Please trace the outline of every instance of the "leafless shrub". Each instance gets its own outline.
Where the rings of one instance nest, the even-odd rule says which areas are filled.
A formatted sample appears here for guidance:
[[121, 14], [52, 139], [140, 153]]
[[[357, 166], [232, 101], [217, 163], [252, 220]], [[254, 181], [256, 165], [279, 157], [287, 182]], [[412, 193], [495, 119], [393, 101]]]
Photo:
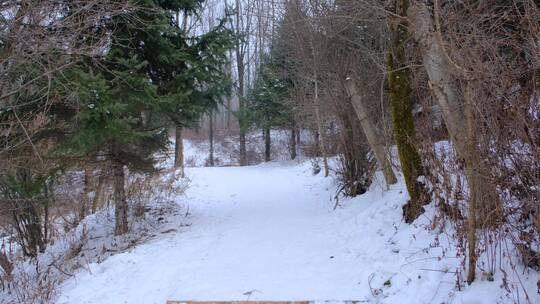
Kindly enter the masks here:
[[[291, 102], [296, 111], [296, 120], [301, 127], [312, 131], [314, 139], [313, 144], [305, 147], [305, 155], [312, 157], [325, 157], [331, 155], [339, 155], [340, 166], [338, 173], [343, 192], [348, 195], [356, 195], [365, 192], [371, 181], [374, 161], [368, 155], [372, 141], [368, 145], [365, 135], [365, 117], [374, 122], [370, 131], [377, 131], [377, 138], [383, 146], [388, 143], [391, 136], [384, 86], [385, 78], [385, 62], [384, 43], [385, 19], [380, 13], [366, 8], [366, 1], [341, 1], [334, 3], [323, 1], [298, 1], [289, 1], [285, 6], [283, 29], [288, 34], [281, 38], [292, 63], [287, 69], [288, 77], [293, 79]], [[346, 88], [345, 84], [351, 73], [355, 75], [357, 87], [369, 113], [361, 113], [354, 107]]]
[[172, 197], [177, 196], [185, 192], [189, 182], [186, 178], [182, 178], [179, 172], [172, 170], [165, 170], [165, 171], [151, 176], [144, 175], [140, 176], [136, 175], [129, 179], [128, 183], [126, 186], [126, 197], [134, 215], [138, 217], [142, 217], [146, 209], [146, 204], [157, 201], [164, 201], [168, 200]]
[[[424, 116], [419, 119], [419, 126], [426, 165], [431, 173], [427, 176], [440, 209], [456, 226], [457, 238], [462, 238], [462, 244], [466, 244], [464, 218], [474, 216], [479, 220], [477, 256], [484, 256], [478, 267], [489, 274], [503, 268], [516, 249], [522, 255], [523, 265], [535, 268], [540, 250], [539, 219], [539, 207], [540, 193], [537, 186], [540, 182], [540, 135], [538, 76], [540, 59], [537, 46], [540, 30], [538, 5], [531, 1], [486, 1], [475, 3], [465, 3], [457, 1], [447, 1], [432, 7], [433, 12], [440, 14], [440, 31], [447, 55], [454, 67], [451, 72], [461, 99], [469, 102], [471, 115], [475, 121], [474, 132], [480, 160], [476, 167], [486, 168], [483, 178], [497, 189], [501, 204], [503, 219], [497, 224], [482, 221], [490, 216], [493, 210], [480, 205], [478, 214], [468, 214], [467, 209], [470, 199], [464, 168], [465, 162], [451, 150], [451, 146], [441, 143], [433, 145], [439, 138], [428, 115], [434, 108], [425, 79], [425, 72], [420, 69], [416, 69], [414, 84], [417, 97], [421, 100]], [[508, 239], [515, 246], [505, 246]]]
[[0, 253], [0, 269], [2, 272], [0, 275], [0, 285], [2, 286], [2, 290], [5, 291], [7, 287], [9, 291], [11, 282], [13, 279], [13, 263], [10, 258], [6, 252], [6, 249], [5, 251], [4, 247]]
[[[59, 160], [48, 157], [65, 126], [60, 119], [51, 120], [50, 110], [62, 108], [67, 111], [76, 104], [62, 73], [82, 59], [94, 58], [103, 55], [110, 38], [106, 29], [107, 21], [114, 16], [129, 13], [131, 9], [127, 1], [76, 0], [67, 2], [54, 0], [33, 2], [25, 0], [21, 1], [2, 1], [0, 24], [0, 39], [2, 47], [2, 56], [0, 60], [0, 173], [1, 200], [3, 205], [7, 205], [22, 246], [28, 255], [35, 256], [37, 251], [42, 251], [48, 239], [50, 197], [46, 179]], [[35, 189], [41, 183], [41, 194]]]

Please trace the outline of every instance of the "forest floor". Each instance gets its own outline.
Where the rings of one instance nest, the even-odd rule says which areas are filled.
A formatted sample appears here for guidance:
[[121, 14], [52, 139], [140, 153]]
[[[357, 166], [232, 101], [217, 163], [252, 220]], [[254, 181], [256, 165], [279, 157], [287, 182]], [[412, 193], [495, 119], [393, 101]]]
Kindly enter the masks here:
[[[462, 259], [449, 249], [450, 240], [442, 234], [431, 231], [431, 209], [413, 225], [402, 223], [401, 208], [408, 198], [401, 181], [388, 190], [378, 178], [367, 193], [353, 199], [342, 199], [336, 209], [334, 179], [312, 174], [310, 162], [274, 162], [268, 164], [245, 167], [187, 168], [187, 174], [192, 182], [186, 193], [176, 199], [189, 212], [177, 224], [177, 228], [127, 252], [114, 255], [99, 263], [92, 263], [61, 285], [59, 303], [98, 304], [117, 303], [164, 303], [168, 300], [298, 300], [331, 301], [354, 300], [365, 303], [504, 303], [514, 295], [500, 288], [500, 277], [496, 276], [494, 282], [482, 278], [470, 287], [460, 285], [464, 290], [456, 292], [456, 278], [463, 276], [459, 271]], [[532, 300], [538, 299], [533, 278], [524, 282]]]

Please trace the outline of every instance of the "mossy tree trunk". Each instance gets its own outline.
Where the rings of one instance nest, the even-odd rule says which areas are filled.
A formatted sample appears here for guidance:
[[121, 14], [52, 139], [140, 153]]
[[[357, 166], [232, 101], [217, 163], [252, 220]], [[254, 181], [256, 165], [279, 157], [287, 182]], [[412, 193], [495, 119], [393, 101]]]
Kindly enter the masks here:
[[[412, 112], [413, 102], [411, 97], [410, 74], [410, 70], [407, 64], [406, 52], [406, 46], [409, 36], [406, 23], [402, 20], [396, 21], [394, 17], [390, 17], [389, 22], [391, 33], [391, 49], [389, 50], [387, 66], [388, 70], [389, 94], [390, 105], [394, 128], [394, 135], [404, 178], [408, 192], [410, 196], [410, 200], [407, 204], [403, 206], [403, 213], [405, 222], [412, 223], [418, 216], [424, 212], [423, 206], [428, 199], [424, 185], [418, 182], [418, 177], [423, 174], [420, 156], [416, 148], [413, 144], [413, 140], [415, 135], [415, 129]], [[406, 19], [409, 0], [395, 0], [394, 7], [395, 14]]]

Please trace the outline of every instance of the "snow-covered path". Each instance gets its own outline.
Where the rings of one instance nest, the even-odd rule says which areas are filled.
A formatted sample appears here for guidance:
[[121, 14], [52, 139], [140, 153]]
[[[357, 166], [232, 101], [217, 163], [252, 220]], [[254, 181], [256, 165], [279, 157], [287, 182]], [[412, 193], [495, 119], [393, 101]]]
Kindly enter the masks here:
[[[355, 300], [377, 303], [432, 303], [452, 297], [455, 275], [448, 271], [460, 262], [454, 258], [438, 259], [441, 251], [436, 248], [429, 249], [432, 237], [423, 229], [401, 223], [401, 205], [407, 200], [400, 184], [389, 190], [384, 190], [376, 182], [368, 193], [347, 202], [345, 208], [332, 211], [334, 203], [330, 200], [335, 188], [331, 178], [310, 175], [309, 162], [299, 165], [268, 164], [250, 167], [206, 168], [192, 168], [187, 171], [193, 182], [185, 196], [179, 198], [179, 203], [188, 205], [191, 215], [178, 225], [178, 232], [164, 234], [158, 239], [137, 247], [131, 251], [113, 256], [101, 263], [89, 265], [90, 272], [83, 270], [62, 286], [62, 293], [59, 303], [115, 304], [120, 303], [163, 303], [167, 300]], [[492, 293], [486, 303], [493, 299], [497, 286], [481, 286], [484, 294]], [[473, 293], [474, 303], [483, 303], [484, 295]], [[422, 267], [437, 269], [442, 271], [424, 271]], [[179, 227], [187, 223], [192, 224], [187, 227]]]
[[93, 303], [164, 303], [166, 299], [247, 299], [251, 290], [251, 299], [281, 299], [285, 300], [314, 299], [354, 299], [359, 295], [360, 283], [363, 279], [354, 268], [363, 267], [349, 247], [350, 238], [355, 234], [351, 231], [344, 231], [351, 226], [342, 224], [332, 211], [331, 193], [326, 188], [332, 188], [330, 179], [324, 180], [312, 177], [307, 166], [297, 167], [269, 165], [240, 168], [194, 168], [187, 171], [193, 182], [182, 202], [189, 205], [191, 216], [187, 221], [191, 223], [191, 227], [183, 228], [177, 233], [139, 247], [131, 252], [113, 256], [100, 265], [91, 265], [91, 273], [79, 273], [77, 287], [67, 288], [62, 300], [66, 302]]

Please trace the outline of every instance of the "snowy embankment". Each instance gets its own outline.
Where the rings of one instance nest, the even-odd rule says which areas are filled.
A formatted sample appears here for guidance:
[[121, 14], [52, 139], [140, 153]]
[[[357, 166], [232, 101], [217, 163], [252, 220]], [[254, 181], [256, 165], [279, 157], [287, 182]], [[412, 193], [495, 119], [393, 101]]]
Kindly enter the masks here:
[[[190, 214], [178, 220], [170, 233], [162, 234], [147, 243], [110, 257], [101, 263], [91, 263], [62, 285], [58, 303], [96, 304], [117, 303], [163, 303], [167, 300], [353, 300], [370, 303], [506, 303], [516, 296], [500, 288], [501, 279], [498, 275], [493, 282], [482, 279], [458, 292], [456, 288], [456, 276], [463, 258], [457, 258], [444, 234], [436, 234], [429, 229], [433, 212], [429, 205], [426, 214], [411, 226], [402, 222], [401, 207], [408, 197], [401, 182], [388, 190], [378, 178], [366, 194], [354, 199], [341, 200], [338, 208], [334, 210], [335, 203], [332, 199], [336, 188], [332, 178], [312, 175], [309, 162], [301, 163], [273, 163], [249, 167], [187, 168], [187, 174], [192, 182], [185, 195], [176, 199]], [[520, 277], [532, 303], [540, 303], [536, 288], [538, 273], [527, 274], [520, 271]], [[509, 280], [518, 279], [510, 274]]]

